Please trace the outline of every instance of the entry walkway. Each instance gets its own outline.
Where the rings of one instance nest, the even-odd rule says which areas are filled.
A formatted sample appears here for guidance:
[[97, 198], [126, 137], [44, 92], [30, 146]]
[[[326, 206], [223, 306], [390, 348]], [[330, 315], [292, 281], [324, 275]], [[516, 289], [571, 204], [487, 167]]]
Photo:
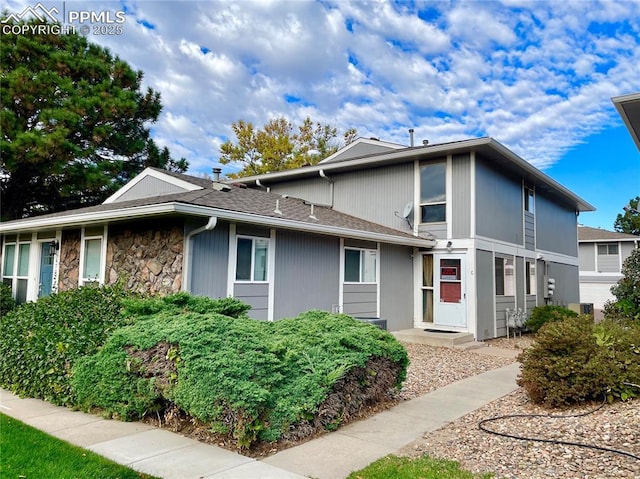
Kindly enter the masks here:
[[93, 451], [136, 470], [167, 479], [300, 479], [307, 477], [322, 479], [343, 479], [351, 472], [362, 468], [381, 457], [394, 452], [417, 438], [517, 389], [516, 380], [520, 364], [514, 364], [462, 380], [415, 399], [401, 403], [393, 408], [366, 419], [346, 426], [296, 447], [285, 450], [263, 460], [259, 461], [213, 446], [207, 445], [173, 433], [143, 424], [114, 421], [52, 405], [36, 399], [21, 399], [10, 393], [0, 389], [0, 412], [69, 442]]

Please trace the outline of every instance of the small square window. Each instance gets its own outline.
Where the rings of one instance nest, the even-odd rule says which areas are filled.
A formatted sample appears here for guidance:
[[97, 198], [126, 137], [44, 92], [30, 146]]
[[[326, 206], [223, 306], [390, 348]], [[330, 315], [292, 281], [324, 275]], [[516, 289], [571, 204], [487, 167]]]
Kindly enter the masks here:
[[240, 281], [259, 282], [267, 281], [268, 269], [268, 252], [269, 240], [264, 238], [259, 238], [237, 237], [236, 260], [236, 280]]
[[352, 249], [346, 248], [344, 262], [344, 281], [349, 282], [376, 283], [377, 254], [377, 250], [359, 249]]

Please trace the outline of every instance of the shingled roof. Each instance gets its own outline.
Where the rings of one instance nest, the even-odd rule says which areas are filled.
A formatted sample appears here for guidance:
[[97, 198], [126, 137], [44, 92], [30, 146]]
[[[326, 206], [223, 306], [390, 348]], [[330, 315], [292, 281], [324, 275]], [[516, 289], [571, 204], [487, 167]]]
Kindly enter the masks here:
[[640, 241], [640, 236], [624, 233], [614, 232], [599, 228], [595, 228], [584, 226], [578, 226], [578, 240], [583, 242], [606, 241]]
[[[218, 184], [220, 189], [213, 188], [211, 182], [207, 180], [207, 187], [199, 190], [156, 196], [133, 200], [105, 204], [7, 222], [0, 224], [0, 232], [16, 232], [64, 226], [68, 227], [99, 222], [106, 222], [169, 214], [181, 214], [201, 216], [217, 216], [222, 219], [242, 221], [269, 226], [270, 225], [349, 237], [363, 238], [378, 236], [387, 237], [391, 242], [419, 246], [430, 247], [434, 245], [434, 241], [345, 214], [323, 206], [313, 205], [300, 199], [281, 196], [263, 191], [239, 186]], [[178, 175], [182, 178], [187, 175]]]

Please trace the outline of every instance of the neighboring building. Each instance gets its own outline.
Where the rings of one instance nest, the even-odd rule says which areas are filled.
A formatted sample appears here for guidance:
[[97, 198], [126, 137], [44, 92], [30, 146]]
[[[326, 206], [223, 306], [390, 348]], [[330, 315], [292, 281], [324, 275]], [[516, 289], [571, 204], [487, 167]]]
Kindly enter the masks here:
[[640, 93], [634, 93], [612, 98], [613, 103], [625, 124], [638, 149], [640, 150]]
[[[521, 308], [528, 311], [535, 306], [549, 302], [565, 305], [579, 302], [577, 223], [578, 213], [595, 210], [592, 206], [491, 138], [481, 138], [450, 143], [410, 147], [360, 139], [318, 164], [298, 169], [239, 179], [252, 188], [261, 188], [277, 194], [301, 198], [381, 225], [434, 239], [436, 243], [433, 248], [416, 249], [412, 256], [412, 280], [398, 281], [393, 297], [399, 307], [392, 310], [395, 323], [408, 327], [453, 331], [470, 332], [479, 340], [506, 335], [506, 309]], [[548, 279], [556, 280], [554, 295], [548, 295]]]
[[579, 251], [580, 283], [580, 302], [585, 303], [592, 303], [596, 317], [602, 317], [602, 311], [606, 302], [615, 298], [610, 291], [611, 287], [622, 277], [621, 271], [624, 260], [632, 253], [633, 249], [640, 246], [640, 237], [632, 235], [583, 226], [578, 227]]
[[[2, 280], [12, 286], [14, 295], [20, 302], [92, 282], [110, 284], [123, 279], [128, 288], [159, 294], [182, 290], [212, 297], [235, 296], [251, 304], [253, 318], [271, 320], [292, 316], [309, 309], [340, 311], [359, 317], [387, 319], [388, 329], [395, 331], [414, 327], [472, 333], [479, 340], [506, 335], [505, 310], [548, 303], [579, 303], [577, 215], [593, 207], [490, 137], [429, 146], [409, 147], [361, 138], [315, 166], [240, 180], [243, 184], [229, 185], [154, 169], [145, 170], [99, 206], [2, 223]], [[555, 279], [554, 295], [548, 295], [547, 279]]]

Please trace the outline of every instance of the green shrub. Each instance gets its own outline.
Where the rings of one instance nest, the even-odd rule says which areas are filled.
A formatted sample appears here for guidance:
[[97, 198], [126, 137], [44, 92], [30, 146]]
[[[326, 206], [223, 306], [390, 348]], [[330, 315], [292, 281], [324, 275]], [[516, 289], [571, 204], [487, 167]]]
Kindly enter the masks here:
[[546, 404], [550, 406], [563, 406], [590, 400], [601, 400], [605, 393], [608, 400], [620, 399], [624, 400], [640, 395], [640, 390], [624, 383], [640, 384], [640, 325], [636, 322], [624, 322], [608, 320], [595, 324], [589, 316], [581, 315], [547, 323], [538, 331], [534, 344], [518, 357], [522, 364], [522, 372], [517, 383], [524, 388], [533, 402]]
[[622, 269], [623, 278], [618, 281], [611, 289], [612, 294], [616, 297], [616, 301], [610, 301], [605, 304], [605, 317], [613, 319], [631, 319], [640, 321], [640, 248], [636, 248], [623, 262]]
[[235, 298], [230, 297], [218, 299], [212, 299], [207, 297], [195, 296], [185, 292], [180, 292], [161, 297], [157, 296], [127, 299], [124, 303], [125, 307], [123, 313], [123, 317], [135, 317], [146, 316], [158, 313], [162, 310], [166, 312], [170, 311], [176, 314], [189, 312], [200, 313], [216, 313], [234, 318], [245, 317], [251, 306]]
[[394, 386], [399, 387], [406, 374], [408, 359], [406, 351], [390, 334], [346, 316], [314, 311], [272, 323], [243, 318], [235, 319], [215, 313], [176, 313], [170, 308], [136, 320], [133, 325], [117, 330], [98, 353], [79, 361], [74, 370], [73, 383], [82, 409], [97, 407], [124, 419], [139, 418], [171, 403], [192, 416], [234, 439], [239, 447], [247, 447], [257, 440], [272, 441], [279, 438], [295, 424], [313, 417], [336, 383], [352, 369], [365, 368], [371, 357], [385, 357], [399, 366]]
[[11, 287], [4, 283], [0, 283], [0, 316], [6, 315], [9, 311], [13, 310], [16, 306], [15, 300], [13, 299], [12, 294]]
[[18, 394], [48, 400], [57, 404], [69, 404], [74, 402], [69, 380], [72, 365], [81, 356], [94, 353], [112, 330], [124, 323], [119, 318], [122, 299], [128, 295], [119, 287], [83, 287], [42, 298], [36, 302], [26, 303], [0, 318], [0, 385]]
[[564, 307], [552, 305], [547, 305], [543, 306], [537, 306], [532, 309], [530, 316], [524, 325], [532, 332], [535, 333], [546, 323], [552, 321], [558, 321], [570, 317], [577, 317], [577, 313]]

